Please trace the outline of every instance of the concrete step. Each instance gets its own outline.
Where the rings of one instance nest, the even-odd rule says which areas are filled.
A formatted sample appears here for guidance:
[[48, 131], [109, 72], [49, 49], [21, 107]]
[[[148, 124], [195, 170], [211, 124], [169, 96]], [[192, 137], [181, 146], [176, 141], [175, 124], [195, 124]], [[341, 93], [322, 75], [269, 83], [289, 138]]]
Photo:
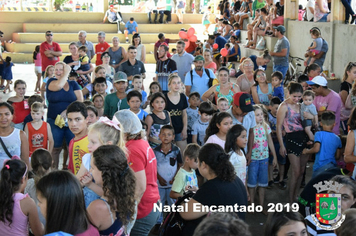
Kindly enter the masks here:
[[[30, 43], [43, 42], [45, 39], [45, 29], [44, 32], [38, 33], [25, 33], [17, 32], [12, 34], [12, 40], [17, 43]], [[55, 33], [53, 37], [55, 42], [60, 43], [68, 43], [72, 41], [78, 42], [78, 32], [74, 33]], [[158, 38], [158, 33], [141, 33], [140, 31], [140, 35], [142, 43], [153, 43], [157, 42]], [[113, 36], [119, 37], [120, 42], [125, 42], [125, 37], [123, 34], [111, 33], [106, 33], [106, 41], [110, 42]], [[87, 40], [93, 42], [95, 45], [97, 42], [97, 32], [95, 33], [87, 33]], [[179, 37], [177, 33], [172, 34], [165, 34], [166, 38], [174, 39], [178, 39]], [[133, 35], [129, 35], [129, 36], [130, 43]]]
[[[32, 53], [37, 45], [41, 44], [39, 43], [5, 43], [5, 47], [6, 51], [10, 52], [23, 53]], [[69, 53], [69, 43], [59, 43], [63, 53]], [[153, 53], [154, 49], [154, 45], [152, 42], [151, 44], [145, 43], [146, 52], [148, 53], [152, 51]], [[120, 45], [125, 48], [126, 52], [127, 50], [127, 48], [132, 44], [121, 43]]]
[[[104, 17], [104, 13], [88, 12], [23, 12], [19, 13], [15, 12], [1, 12], [0, 17], [0, 23], [20, 23], [24, 22], [33, 23], [37, 22], [56, 23], [85, 23], [83, 24], [92, 23], [101, 23]], [[134, 17], [135, 21], [139, 24], [148, 23], [148, 18], [147, 13], [142, 13], [122, 12], [123, 19], [126, 23], [130, 18], [130, 17]], [[184, 22], [188, 22], [194, 24], [202, 24], [202, 14], [183, 14]], [[177, 23], [178, 19], [177, 14], [172, 14], [172, 23]]]
[[[43, 33], [49, 30], [55, 33], [78, 33], [78, 31], [83, 30], [89, 33], [96, 33], [99, 31], [103, 31], [107, 33], [117, 33], [117, 25], [115, 24], [91, 23], [87, 24], [79, 23], [23, 23], [23, 32]], [[189, 24], [139, 24], [138, 29], [139, 33], [156, 33], [160, 32], [169, 33], [178, 33], [181, 28], [185, 28], [187, 29], [192, 26]], [[121, 25], [119, 30], [123, 31], [125, 27]]]
[[[12, 58], [12, 62], [17, 63], [32, 63], [33, 61], [33, 57], [32, 59], [33, 54], [31, 53], [18, 53], [4, 52], [2, 55], [4, 59], [6, 56], [10, 56]], [[156, 62], [154, 58], [154, 55], [150, 53], [147, 53], [146, 56], [146, 62], [144, 63], [153, 63], [155, 64]], [[63, 54], [60, 58], [60, 59], [62, 62], [65, 57], [66, 56], [70, 54], [68, 53], [63, 53]], [[95, 63], [95, 56], [91, 62], [94, 63]]]

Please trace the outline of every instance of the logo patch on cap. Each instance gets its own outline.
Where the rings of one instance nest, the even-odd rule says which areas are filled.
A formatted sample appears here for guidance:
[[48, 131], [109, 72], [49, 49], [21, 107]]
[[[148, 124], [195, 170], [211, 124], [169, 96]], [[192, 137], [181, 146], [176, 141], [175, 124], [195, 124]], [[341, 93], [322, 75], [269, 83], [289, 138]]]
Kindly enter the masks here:
[[250, 105], [251, 103], [251, 99], [250, 98], [246, 98], [245, 101], [245, 105]]

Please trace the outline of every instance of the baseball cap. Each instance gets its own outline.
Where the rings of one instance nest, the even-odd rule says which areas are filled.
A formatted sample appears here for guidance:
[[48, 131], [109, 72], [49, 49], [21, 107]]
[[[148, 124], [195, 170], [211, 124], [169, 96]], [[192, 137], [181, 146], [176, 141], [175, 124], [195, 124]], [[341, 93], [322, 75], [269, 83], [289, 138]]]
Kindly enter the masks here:
[[286, 31], [285, 27], [282, 25], [278, 25], [280, 26], [274, 27], [273, 28], [282, 33], [285, 33]]
[[205, 61], [204, 57], [200, 55], [199, 55], [195, 57], [194, 62], [199, 61]]
[[247, 113], [253, 111], [252, 101], [251, 100], [251, 96], [249, 94], [241, 92], [237, 92], [239, 93], [234, 94], [233, 99], [235, 105], [239, 107], [242, 111]]
[[318, 76], [314, 77], [311, 81], [307, 81], [307, 84], [312, 85], [316, 85], [314, 84], [322, 86], [327, 86], [327, 80], [322, 76]]
[[113, 8], [114, 6], [115, 5], [110, 5], [110, 8]]
[[113, 83], [121, 82], [122, 81], [127, 82], [127, 77], [126, 73], [125, 73], [121, 71], [117, 72], [114, 76], [113, 81]]

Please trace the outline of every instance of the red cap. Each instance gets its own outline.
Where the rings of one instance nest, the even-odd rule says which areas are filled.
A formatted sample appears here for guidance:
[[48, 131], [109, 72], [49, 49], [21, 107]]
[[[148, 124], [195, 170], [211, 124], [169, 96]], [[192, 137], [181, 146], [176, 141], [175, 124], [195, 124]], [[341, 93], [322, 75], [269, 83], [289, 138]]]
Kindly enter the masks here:
[[114, 7], [114, 5], [110, 5], [110, 8]]

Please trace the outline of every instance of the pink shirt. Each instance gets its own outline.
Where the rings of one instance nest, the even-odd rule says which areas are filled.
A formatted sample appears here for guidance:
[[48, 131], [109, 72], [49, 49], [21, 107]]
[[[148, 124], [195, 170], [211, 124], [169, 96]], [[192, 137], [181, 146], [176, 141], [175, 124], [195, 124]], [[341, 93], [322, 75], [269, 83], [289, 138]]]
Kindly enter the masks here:
[[37, 53], [36, 58], [36, 60], [34, 60], [35, 64], [35, 66], [40, 66], [41, 68], [42, 64], [41, 65], [42, 62], [41, 57], [41, 53]]
[[98, 229], [94, 227], [94, 226], [90, 224], [89, 229], [88, 228], [85, 232], [78, 234], [74, 235], [76, 236], [99, 236], [99, 234]]
[[[286, 103], [288, 110], [285, 117], [283, 125], [285, 129], [286, 133], [290, 133], [304, 130], [302, 126], [301, 114], [300, 113], [295, 111], [291, 108], [290, 107], [288, 103]], [[300, 109], [299, 110], [300, 112]]]
[[21, 193], [15, 193], [13, 197], [14, 203], [12, 222], [11, 226], [9, 226], [8, 222], [4, 223], [5, 222], [0, 221], [0, 235], [3, 236], [12, 236], [14, 235], [19, 236], [23, 236], [28, 235], [29, 229], [28, 216], [25, 215], [22, 211], [20, 205], [20, 201], [25, 198], [28, 197], [28, 194], [25, 195]]
[[205, 65], [204, 68], [213, 70], [214, 74], [216, 72], [217, 68], [217, 67], [216, 63], [212, 61], [213, 62], [209, 63], [206, 67]]
[[225, 141], [221, 139], [215, 134], [213, 135], [211, 135], [208, 139], [205, 144], [210, 143], [214, 143], [220, 145], [224, 150], [225, 148]]
[[316, 107], [317, 111], [326, 111], [326, 110], [334, 112], [334, 113], [336, 117], [335, 121], [335, 125], [332, 131], [337, 135], [339, 135], [340, 131], [339, 130], [340, 119], [340, 115], [342, 104], [341, 99], [338, 93], [337, 93], [332, 90], [328, 90], [330, 91], [328, 95], [324, 97], [320, 95], [315, 97], [313, 103]]

